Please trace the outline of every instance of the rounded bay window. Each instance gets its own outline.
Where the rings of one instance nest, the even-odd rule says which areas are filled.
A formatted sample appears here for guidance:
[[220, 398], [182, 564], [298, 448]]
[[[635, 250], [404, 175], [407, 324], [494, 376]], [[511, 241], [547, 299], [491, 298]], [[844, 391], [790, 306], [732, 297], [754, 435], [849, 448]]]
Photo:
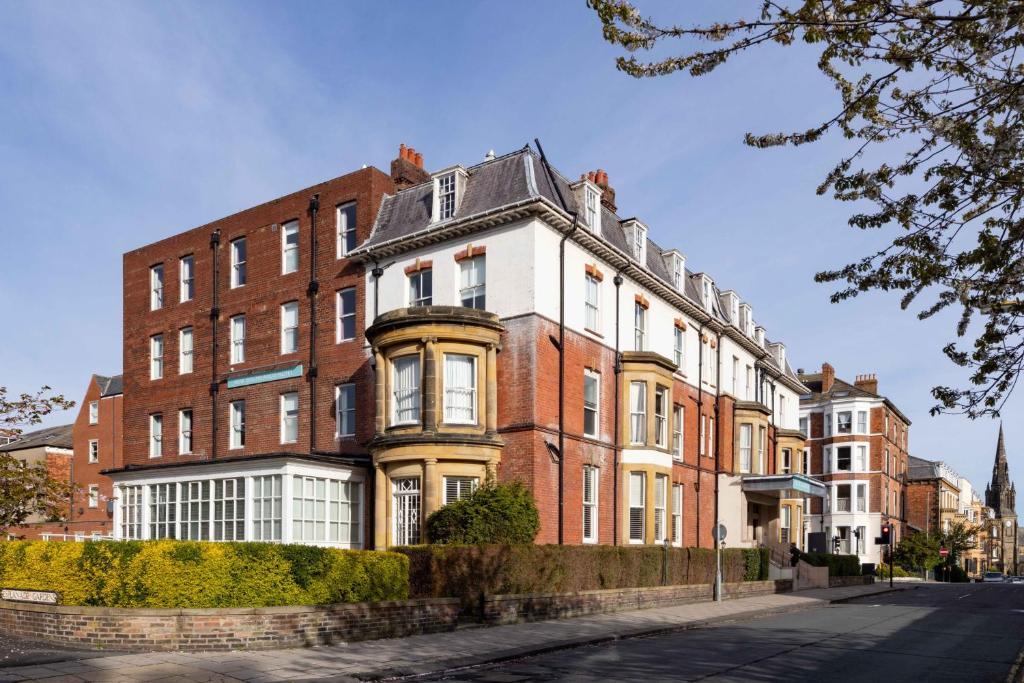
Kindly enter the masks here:
[[376, 393], [375, 435], [369, 444], [376, 473], [375, 538], [377, 548], [426, 542], [423, 523], [428, 515], [446, 503], [464, 497], [495, 472], [503, 444], [497, 433], [496, 359], [503, 327], [496, 315], [479, 310], [457, 307], [432, 306], [393, 310], [378, 317], [366, 333], [373, 350]]

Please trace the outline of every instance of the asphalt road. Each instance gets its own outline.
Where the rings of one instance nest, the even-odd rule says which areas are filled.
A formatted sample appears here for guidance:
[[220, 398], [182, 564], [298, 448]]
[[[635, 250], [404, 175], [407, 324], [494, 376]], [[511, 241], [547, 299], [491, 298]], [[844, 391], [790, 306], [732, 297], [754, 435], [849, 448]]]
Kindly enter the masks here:
[[706, 628], [559, 651], [513, 662], [459, 671], [420, 680], [513, 683], [519, 681], [824, 681], [869, 681], [876, 683], [902, 681], [1004, 681], [1024, 645], [1024, 585], [980, 584], [932, 584], [828, 607]]

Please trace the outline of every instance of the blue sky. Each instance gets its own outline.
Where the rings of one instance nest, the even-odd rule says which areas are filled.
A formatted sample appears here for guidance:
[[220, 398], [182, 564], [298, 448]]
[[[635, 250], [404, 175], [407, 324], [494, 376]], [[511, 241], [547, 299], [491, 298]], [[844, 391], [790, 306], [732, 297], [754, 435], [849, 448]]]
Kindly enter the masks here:
[[[0, 270], [0, 313], [5, 324], [0, 352], [0, 383], [17, 392], [46, 384], [79, 398], [91, 373], [117, 373], [121, 366], [121, 253], [369, 163], [385, 169], [402, 141], [422, 152], [428, 168], [475, 163], [490, 149], [505, 153], [539, 137], [551, 161], [568, 176], [603, 167], [617, 192], [620, 213], [645, 219], [656, 242], [683, 250], [692, 269], [710, 272], [722, 288], [733, 288], [749, 301], [771, 337], [785, 341], [793, 365], [811, 370], [828, 360], [843, 378], [874, 371], [884, 392], [912, 418], [911, 452], [948, 462], [983, 489], [991, 473], [997, 425], [955, 416], [929, 417], [930, 386], [964, 379], [940, 353], [953, 331], [949, 316], [923, 323], [899, 309], [897, 295], [872, 294], [849, 303], [830, 305], [828, 287], [812, 282], [814, 271], [840, 265], [881, 243], [880, 238], [845, 226], [850, 207], [813, 193], [845, 145], [838, 138], [796, 149], [754, 150], [742, 145], [743, 133], [807, 128], [835, 110], [835, 93], [814, 67], [815, 55], [800, 47], [762, 50], [696, 81], [686, 76], [637, 81], [614, 70], [615, 49], [602, 41], [599, 22], [582, 2], [128, 3], [0, 2], [0, 206], [4, 207], [5, 264]], [[1003, 410], [1013, 474], [1024, 474], [1024, 391]], [[686, 22], [723, 2], [651, 5], [652, 13]]]

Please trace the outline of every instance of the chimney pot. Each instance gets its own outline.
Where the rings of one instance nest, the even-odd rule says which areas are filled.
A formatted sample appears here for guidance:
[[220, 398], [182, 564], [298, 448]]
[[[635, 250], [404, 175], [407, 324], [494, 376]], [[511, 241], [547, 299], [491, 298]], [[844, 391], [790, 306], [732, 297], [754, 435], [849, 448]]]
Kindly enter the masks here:
[[423, 156], [421, 153], [417, 152], [415, 154], [415, 161], [416, 165], [420, 168], [423, 168]]
[[832, 390], [835, 379], [835, 369], [828, 363], [822, 363], [822, 393], [826, 393]]
[[403, 158], [403, 159], [407, 157], [407, 148], [405, 144], [401, 142], [399, 150], [399, 158]]

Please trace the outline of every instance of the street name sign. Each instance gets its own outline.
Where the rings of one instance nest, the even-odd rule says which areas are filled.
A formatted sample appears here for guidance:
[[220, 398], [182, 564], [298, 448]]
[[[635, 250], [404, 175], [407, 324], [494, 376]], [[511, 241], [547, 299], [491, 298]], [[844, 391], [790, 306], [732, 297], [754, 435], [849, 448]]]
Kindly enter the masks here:
[[7, 601], [55, 605], [59, 604], [60, 600], [59, 593], [52, 591], [32, 590], [8, 588], [2, 588], [0, 591], [0, 598]]

